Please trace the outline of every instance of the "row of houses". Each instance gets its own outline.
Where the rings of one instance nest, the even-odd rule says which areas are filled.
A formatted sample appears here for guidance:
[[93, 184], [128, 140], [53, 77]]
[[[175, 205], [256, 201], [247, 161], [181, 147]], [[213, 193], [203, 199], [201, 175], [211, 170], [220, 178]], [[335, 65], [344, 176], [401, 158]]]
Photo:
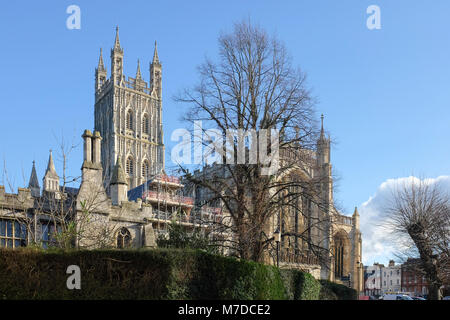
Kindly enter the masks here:
[[377, 297], [385, 294], [389, 292], [402, 292], [409, 293], [415, 296], [426, 296], [429, 292], [429, 284], [428, 284], [425, 276], [414, 267], [418, 264], [418, 259], [413, 259], [409, 258], [404, 264], [395, 264], [394, 260], [390, 260], [388, 266], [384, 266], [384, 264], [375, 263], [371, 266], [364, 266], [364, 294], [368, 296], [373, 296]]

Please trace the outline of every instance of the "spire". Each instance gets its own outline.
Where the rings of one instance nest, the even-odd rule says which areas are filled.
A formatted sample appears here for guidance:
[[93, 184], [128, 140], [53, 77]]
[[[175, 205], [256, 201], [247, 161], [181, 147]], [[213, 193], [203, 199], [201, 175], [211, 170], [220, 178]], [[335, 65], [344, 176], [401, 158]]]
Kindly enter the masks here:
[[324, 120], [324, 116], [322, 113], [321, 118], [321, 133], [320, 138], [323, 139], [324, 137], [324, 124], [323, 126]]
[[155, 46], [154, 51], [153, 62], [151, 63], [156, 64], [160, 64], [158, 56], [157, 47], [157, 43], [155, 39]]
[[52, 150], [50, 150], [50, 152], [48, 164], [46, 172], [43, 181], [44, 179], [43, 190], [45, 191], [49, 191], [54, 192], [59, 190], [59, 177], [56, 172], [53, 160], [52, 154]]
[[50, 148], [50, 152], [48, 164], [46, 174], [49, 173], [56, 175], [57, 175], [54, 164], [52, 155], [52, 151]]
[[140, 62], [138, 58], [138, 61], [136, 75], [136, 80], [142, 80], [142, 78], [140, 68]]
[[35, 161], [33, 161], [32, 171], [31, 174], [28, 187], [31, 191], [32, 196], [35, 197], [39, 197], [40, 193], [40, 186], [38, 180], [36, 171], [35, 166]]
[[114, 47], [114, 51], [121, 51], [119, 36], [119, 28], [120, 27], [116, 26], [116, 34]]
[[127, 185], [127, 180], [126, 182], [125, 174], [122, 167], [120, 156], [118, 156], [116, 164], [113, 169], [113, 173], [111, 179], [110, 185], [123, 184]]
[[100, 48], [100, 54], [98, 66], [98, 70], [101, 71], [106, 71], [103, 60], [102, 53], [102, 48]]
[[356, 206], [353, 214], [354, 217], [358, 216], [359, 218], [359, 213], [357, 209], [357, 208]]

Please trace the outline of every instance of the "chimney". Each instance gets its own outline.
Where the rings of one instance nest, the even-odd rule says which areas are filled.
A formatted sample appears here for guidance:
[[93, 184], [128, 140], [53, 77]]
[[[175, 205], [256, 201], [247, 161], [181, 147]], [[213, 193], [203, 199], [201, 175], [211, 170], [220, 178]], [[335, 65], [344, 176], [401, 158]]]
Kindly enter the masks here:
[[101, 141], [102, 139], [99, 131], [95, 131], [92, 140], [93, 145], [92, 152], [93, 153], [92, 158], [92, 162], [95, 164], [100, 164], [101, 162]]
[[87, 164], [92, 162], [92, 135], [91, 131], [86, 129], [83, 134], [82, 137], [84, 140], [84, 156], [83, 167]]

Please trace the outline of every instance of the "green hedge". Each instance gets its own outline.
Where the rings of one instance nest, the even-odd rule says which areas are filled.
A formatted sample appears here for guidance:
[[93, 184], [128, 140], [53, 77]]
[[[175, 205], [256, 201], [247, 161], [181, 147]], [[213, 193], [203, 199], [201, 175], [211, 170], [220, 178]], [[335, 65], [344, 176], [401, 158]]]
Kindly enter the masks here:
[[358, 295], [356, 290], [348, 287], [344, 285], [331, 282], [327, 280], [320, 280], [321, 287], [320, 294], [320, 300], [358, 300]]
[[[285, 288], [279, 271], [276, 267], [209, 254], [201, 251], [169, 249], [141, 250], [44, 251], [25, 248], [14, 250], [0, 250], [0, 299], [286, 299]], [[78, 265], [81, 270], [81, 290], [68, 290], [65, 285], [69, 275], [65, 272], [69, 265]]]
[[281, 270], [282, 277], [284, 281], [286, 289], [286, 296], [291, 300], [318, 300], [321, 288], [320, 282], [314, 278], [311, 274], [297, 270]]
[[[325, 298], [323, 294], [327, 290], [334, 293], [337, 297], [345, 299], [349, 296], [348, 288], [326, 282], [321, 283], [309, 274], [296, 270], [281, 270], [275, 267], [211, 254], [202, 251], [174, 249], [132, 250], [83, 250], [61, 251], [25, 248], [21, 249], [0, 249], [0, 299], [161, 299], [209, 299], [264, 300], [268, 299], [313, 300]], [[81, 270], [81, 290], [70, 290], [65, 286], [69, 275], [65, 272], [69, 265], [78, 265]]]

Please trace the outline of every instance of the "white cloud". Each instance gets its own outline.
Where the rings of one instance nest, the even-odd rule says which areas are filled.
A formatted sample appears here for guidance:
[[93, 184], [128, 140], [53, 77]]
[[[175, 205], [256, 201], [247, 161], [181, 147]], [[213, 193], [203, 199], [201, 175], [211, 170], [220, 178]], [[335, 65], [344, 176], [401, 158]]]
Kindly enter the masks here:
[[[399, 248], [395, 241], [382, 225], [384, 221], [385, 214], [383, 209], [391, 197], [395, 187], [403, 185], [404, 183], [409, 184], [414, 181], [420, 181], [415, 177], [403, 177], [405, 178], [389, 179], [381, 184], [374, 195], [369, 197], [369, 199], [361, 205], [358, 209], [360, 213], [360, 224], [363, 240], [363, 263], [366, 265], [371, 265], [375, 262], [386, 263], [391, 259], [395, 259], [395, 253]], [[438, 176], [440, 177], [424, 179], [424, 181], [431, 184], [438, 183], [444, 188], [450, 191], [450, 176]]]

